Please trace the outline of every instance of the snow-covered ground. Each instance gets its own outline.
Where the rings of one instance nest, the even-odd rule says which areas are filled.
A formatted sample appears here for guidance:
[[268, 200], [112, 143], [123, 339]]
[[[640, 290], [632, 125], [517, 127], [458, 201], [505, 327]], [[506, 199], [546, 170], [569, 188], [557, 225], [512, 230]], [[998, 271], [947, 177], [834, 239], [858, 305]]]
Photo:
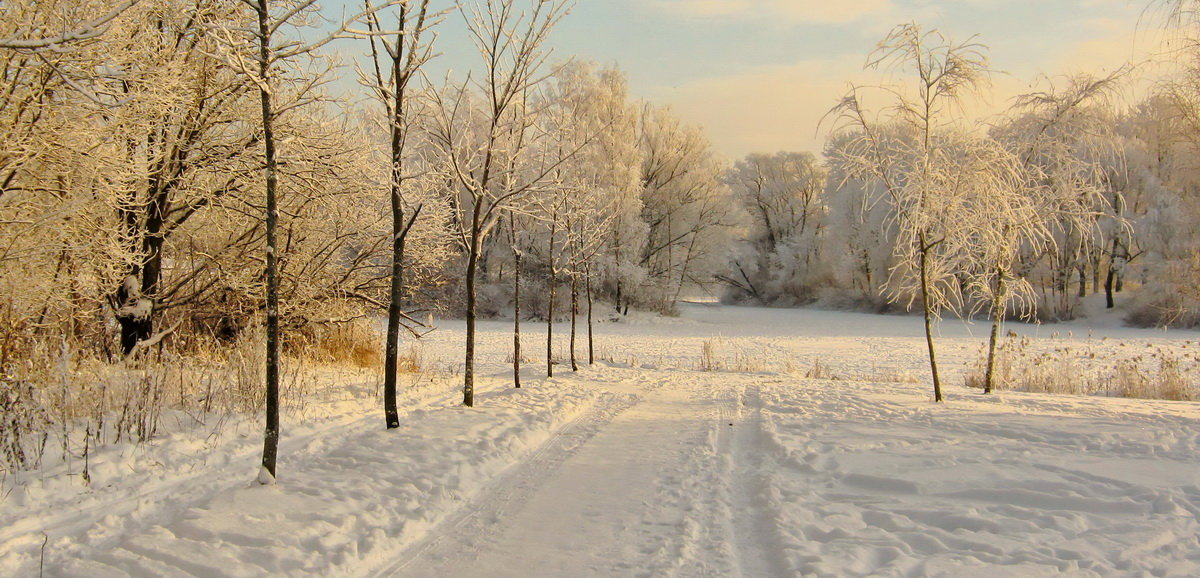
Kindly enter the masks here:
[[[155, 443], [104, 449], [90, 457], [91, 484], [49, 469], [0, 485], [0, 575], [94, 576], [221, 575], [537, 576], [1036, 575], [1200, 575], [1200, 404], [1014, 393], [985, 396], [961, 386], [964, 369], [976, 362], [988, 328], [947, 321], [939, 328], [948, 402], [931, 404], [920, 319], [912, 317], [689, 304], [678, 319], [637, 318], [598, 326], [598, 363], [574, 373], [560, 363], [555, 379], [541, 379], [542, 362], [528, 362], [521, 391], [508, 388], [509, 325], [487, 322], [481, 329], [481, 378], [474, 410], [458, 405], [462, 324], [449, 322], [420, 345], [431, 372], [406, 388], [401, 429], [384, 432], [372, 377], [315, 377], [304, 410], [286, 420], [276, 487], [254, 484], [260, 441], [257, 422], [232, 418], [205, 427], [180, 425]], [[1041, 349], [1084, 347], [1099, 359], [1154, 347], [1194, 356], [1196, 333], [1122, 329], [1100, 318], [1098, 325], [1011, 326]], [[526, 352], [544, 352], [542, 327], [526, 323]]]

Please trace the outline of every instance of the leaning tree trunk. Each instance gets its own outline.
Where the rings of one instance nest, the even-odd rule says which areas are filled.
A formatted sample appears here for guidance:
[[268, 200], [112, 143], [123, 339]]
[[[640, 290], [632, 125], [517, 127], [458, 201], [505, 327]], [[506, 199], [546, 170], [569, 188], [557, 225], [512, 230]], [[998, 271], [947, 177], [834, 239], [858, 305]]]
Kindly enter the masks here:
[[919, 239], [920, 247], [919, 265], [920, 271], [920, 284], [924, 322], [924, 326], [935, 396], [935, 402], [943, 402], [939, 374], [937, 365], [934, 341], [932, 329], [932, 322], [933, 312], [929, 297], [930, 293], [928, 274], [928, 255], [930, 248], [926, 241], [926, 235], [922, 232]]
[[271, 27], [268, 0], [258, 0], [257, 9], [259, 52], [259, 86], [265, 156], [266, 232], [266, 347], [266, 420], [262, 466], [270, 475], [272, 481], [276, 476], [276, 464], [280, 434], [279, 411], [279, 357], [280, 347], [278, 297], [279, 284], [277, 267], [278, 251], [276, 233], [278, 217], [277, 198], [277, 163], [273, 130], [273, 114], [269, 81]]
[[1005, 301], [1005, 294], [1004, 271], [998, 267], [996, 272], [997, 276], [996, 290], [992, 301], [992, 325], [989, 339], [988, 354], [983, 393], [988, 395], [992, 392], [994, 385], [995, 356], [1000, 327], [1003, 321], [1005, 313], [1004, 305]]

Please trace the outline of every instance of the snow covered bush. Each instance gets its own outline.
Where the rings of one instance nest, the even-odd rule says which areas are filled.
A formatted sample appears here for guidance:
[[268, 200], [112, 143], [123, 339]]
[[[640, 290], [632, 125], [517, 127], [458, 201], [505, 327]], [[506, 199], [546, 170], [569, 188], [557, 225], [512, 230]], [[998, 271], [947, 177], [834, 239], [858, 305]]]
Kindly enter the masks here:
[[818, 289], [830, 283], [830, 271], [824, 260], [825, 215], [827, 211], [823, 196], [827, 174], [812, 154], [779, 152], [773, 155], [752, 154], [737, 162], [724, 178], [746, 223], [742, 247], [734, 253], [730, 272], [720, 277], [728, 287], [726, 298], [734, 302], [747, 301], [769, 305], [795, 306], [816, 301]]

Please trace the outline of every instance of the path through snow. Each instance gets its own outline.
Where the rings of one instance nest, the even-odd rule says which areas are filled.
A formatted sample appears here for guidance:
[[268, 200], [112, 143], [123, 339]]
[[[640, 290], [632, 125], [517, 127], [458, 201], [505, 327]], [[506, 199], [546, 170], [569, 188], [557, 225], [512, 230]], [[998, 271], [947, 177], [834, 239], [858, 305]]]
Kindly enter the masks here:
[[[279, 487], [254, 486], [255, 428], [235, 428], [205, 444], [187, 442], [186, 433], [153, 444], [98, 453], [91, 487], [53, 478], [28, 479], [0, 505], [0, 575], [37, 575], [44, 553], [46, 576], [236, 575], [512, 576], [1069, 575], [1200, 575], [1200, 404], [1009, 393], [985, 396], [957, 385], [983, 340], [967, 327], [946, 325], [940, 342], [949, 374], [946, 405], [933, 405], [925, 382], [919, 319], [820, 312], [692, 307], [679, 319], [661, 323], [601, 326], [600, 345], [608, 361], [545, 381], [530, 367], [522, 390], [509, 389], [504, 367], [509, 337], [505, 323], [482, 323], [478, 407], [469, 410], [457, 405], [453, 375], [409, 399], [401, 429], [385, 433], [377, 415], [362, 417], [353, 405], [312, 403], [307, 424], [286, 427]], [[1113, 330], [1087, 339], [1092, 350], [1112, 355], [1153, 345], [1187, 352], [1195, 335]], [[425, 354], [453, 372], [462, 333], [451, 326], [428, 338]], [[1085, 339], [1072, 334], [1037, 340], [1047, 347]], [[804, 377], [818, 360], [823, 378]], [[1043, 328], [1016, 328], [1034, 335]]]

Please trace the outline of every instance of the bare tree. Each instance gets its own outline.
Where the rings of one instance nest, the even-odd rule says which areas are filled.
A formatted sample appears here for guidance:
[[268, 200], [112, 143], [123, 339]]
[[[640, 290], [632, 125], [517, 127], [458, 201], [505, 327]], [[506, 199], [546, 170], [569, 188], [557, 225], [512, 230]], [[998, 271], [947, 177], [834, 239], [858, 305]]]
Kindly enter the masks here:
[[[395, 30], [389, 33], [381, 30], [377, 16], [373, 11], [368, 17], [368, 29], [374, 73], [372, 83], [373, 92], [385, 105], [390, 137], [390, 179], [389, 195], [392, 223], [391, 239], [392, 245], [390, 284], [384, 365], [384, 403], [386, 427], [390, 429], [399, 427], [397, 403], [397, 363], [400, 328], [406, 322], [421, 325], [403, 311], [405, 241], [424, 206], [417, 204], [406, 217], [406, 203], [404, 197], [406, 145], [412, 124], [410, 108], [411, 82], [433, 55], [431, 42], [422, 40], [422, 35], [436, 22], [429, 19], [429, 0], [408, 0], [398, 4]], [[377, 37], [386, 57], [387, 77], [382, 72], [381, 55], [377, 47]], [[411, 332], [416, 333], [412, 325], [405, 325]], [[386, 36], [395, 36], [390, 42]]]
[[[275, 129], [280, 115], [315, 102], [312, 93], [320, 78], [307, 71], [290, 78], [283, 74], [283, 69], [300, 58], [309, 56], [335, 38], [345, 35], [348, 25], [390, 5], [386, 3], [367, 9], [344, 22], [332, 32], [311, 42], [296, 41], [289, 33], [306, 27], [317, 0], [242, 0], [253, 12], [254, 25], [246, 28], [229, 27], [223, 30], [230, 62], [255, 83], [259, 95], [265, 205], [264, 209], [266, 322], [266, 419], [260, 484], [274, 483], [280, 434], [279, 405], [280, 324], [280, 287], [279, 264], [283, 247], [278, 243], [280, 166]], [[286, 93], [292, 99], [283, 104], [278, 100]]]
[[467, 320], [463, 394], [464, 406], [474, 406], [476, 310], [476, 284], [481, 252], [484, 242], [508, 207], [532, 189], [557, 166], [556, 162], [543, 163], [541, 169], [519, 170], [530, 145], [530, 121], [529, 92], [544, 79], [541, 72], [549, 53], [544, 47], [551, 31], [568, 10], [568, 3], [561, 0], [537, 0], [529, 12], [519, 11], [516, 0], [479, 0], [470, 7], [461, 5], [460, 10], [484, 63], [482, 78], [474, 83], [482, 94], [481, 107], [473, 106], [466, 85], [437, 96], [440, 114], [433, 137], [445, 160], [451, 178], [458, 191], [456, 202], [459, 239], [466, 253], [465, 282]]

